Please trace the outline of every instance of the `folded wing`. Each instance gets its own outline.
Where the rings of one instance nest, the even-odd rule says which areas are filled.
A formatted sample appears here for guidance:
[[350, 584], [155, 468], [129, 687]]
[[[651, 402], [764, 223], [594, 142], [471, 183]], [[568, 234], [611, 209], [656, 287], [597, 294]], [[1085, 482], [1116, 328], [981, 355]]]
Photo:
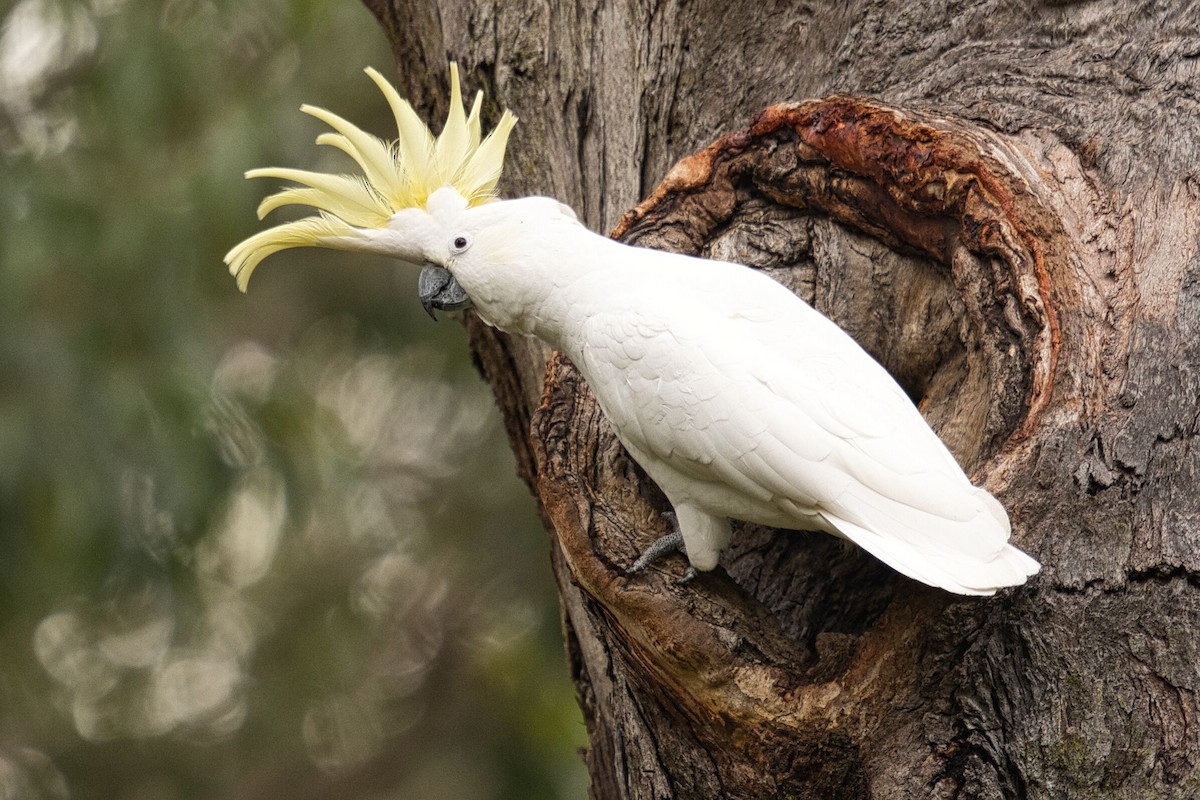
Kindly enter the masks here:
[[647, 302], [628, 298], [617, 313], [594, 313], [589, 321], [583, 368], [619, 434], [651, 474], [669, 494], [687, 491], [692, 480], [696, 496], [687, 500], [703, 505], [709, 495], [721, 500], [710, 512], [782, 527], [812, 527], [814, 518], [911, 578], [961, 594], [990, 594], [1000, 587], [1019, 584], [1038, 570], [1038, 563], [1008, 543], [1010, 528], [1006, 512], [989, 493], [973, 485], [894, 380], [839, 328], [772, 281], [743, 268], [729, 266], [738, 275], [686, 282], [692, 290]]

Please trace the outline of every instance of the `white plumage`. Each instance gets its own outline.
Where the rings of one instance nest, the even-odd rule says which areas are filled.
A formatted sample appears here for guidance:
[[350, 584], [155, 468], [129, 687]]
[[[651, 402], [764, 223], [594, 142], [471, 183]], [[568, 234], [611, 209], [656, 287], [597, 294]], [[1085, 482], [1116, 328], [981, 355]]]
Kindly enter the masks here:
[[453, 68], [454, 94], [446, 128], [436, 141], [379, 74], [371, 72], [394, 110], [401, 137], [389, 146], [320, 108], [309, 110], [338, 130], [317, 140], [344, 150], [364, 168], [365, 181], [287, 170], [253, 170], [250, 177], [273, 176], [307, 183], [308, 189], [287, 189], [265, 201], [260, 213], [290, 202], [314, 205], [321, 215], [277, 226], [251, 237], [230, 251], [227, 260], [243, 289], [257, 263], [279, 249], [308, 245], [380, 253], [427, 266], [419, 283], [426, 308], [457, 308], [471, 303], [484, 321], [508, 331], [533, 335], [564, 351], [583, 373], [617, 435], [673, 504], [687, 557], [696, 569], [711, 570], [730, 538], [730, 518], [784, 528], [827, 531], [852, 541], [906, 576], [959, 594], [985, 594], [1023, 582], [1040, 568], [1036, 561], [1011, 545], [1008, 515], [992, 495], [973, 485], [894, 380], [843, 331], [775, 281], [743, 266], [625, 246], [586, 230], [567, 207], [547, 198], [493, 200], [507, 135], [516, 119], [506, 113], [496, 132], [482, 139], [476, 109], [465, 115]]
[[[838, 327], [772, 279], [743, 266], [622, 245], [588, 231], [554, 201], [532, 198], [455, 211], [452, 201], [434, 215], [449, 236], [468, 239], [465, 252], [439, 260], [466, 291], [482, 318], [505, 329], [536, 335], [565, 352], [582, 372], [621, 441], [672, 502], [692, 566], [711, 570], [728, 539], [730, 517], [782, 528], [820, 530], [844, 536], [909, 577], [961, 594], [990, 594], [1000, 587], [1020, 584], [1038, 569], [1037, 562], [1008, 543], [1010, 529], [1006, 511], [988, 492], [972, 485], [948, 450], [889, 374]], [[491, 288], [500, 281], [512, 284], [502, 295]], [[509, 299], [513, 295], [528, 298], [519, 309]]]

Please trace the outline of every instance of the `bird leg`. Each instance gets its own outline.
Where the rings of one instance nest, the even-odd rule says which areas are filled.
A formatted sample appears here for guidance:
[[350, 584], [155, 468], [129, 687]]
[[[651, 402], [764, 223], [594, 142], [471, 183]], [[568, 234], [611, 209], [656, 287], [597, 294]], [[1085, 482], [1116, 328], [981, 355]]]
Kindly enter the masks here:
[[[652, 564], [674, 553], [678, 553], [687, 556], [685, 543], [674, 512], [664, 512], [663, 517], [670, 520], [672, 524], [672, 532], [658, 538], [647, 548], [641, 554], [630, 569], [631, 574], [643, 571]], [[697, 570], [689, 564], [683, 577], [677, 581], [677, 585], [683, 585], [692, 581], [697, 575]]]
[[629, 570], [634, 573], [642, 571], [652, 564], [674, 553], [686, 554], [682, 533], [677, 529], [672, 532], [658, 538], [648, 547], [644, 550]]

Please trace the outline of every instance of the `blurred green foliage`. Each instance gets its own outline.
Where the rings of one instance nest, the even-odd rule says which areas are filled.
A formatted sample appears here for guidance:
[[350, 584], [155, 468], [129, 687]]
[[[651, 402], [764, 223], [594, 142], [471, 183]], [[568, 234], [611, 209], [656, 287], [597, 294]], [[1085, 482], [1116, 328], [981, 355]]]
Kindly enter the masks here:
[[311, 144], [321, 125], [296, 111], [302, 101], [322, 105], [385, 136], [391, 115], [361, 67], [390, 68], [388, 47], [373, 17], [353, 0], [89, 0], [22, 0], [0, 11], [0, 709], [0, 798], [545, 798], [582, 796], [585, 779], [577, 752], [585, 737], [565, 668], [546, 540], [516, 474], [486, 388], [470, 370], [460, 326], [428, 323], [415, 299], [415, 275], [384, 260], [294, 250], [266, 261], [245, 297], [237, 293], [220, 259], [229, 246], [261, 227], [252, 210], [271, 185], [239, 177], [255, 165], [350, 168]]

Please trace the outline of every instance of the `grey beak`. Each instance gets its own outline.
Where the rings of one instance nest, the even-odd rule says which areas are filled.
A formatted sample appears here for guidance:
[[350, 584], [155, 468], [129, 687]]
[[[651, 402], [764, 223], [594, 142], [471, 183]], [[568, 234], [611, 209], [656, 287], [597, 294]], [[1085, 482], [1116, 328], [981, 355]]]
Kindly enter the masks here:
[[436, 320], [434, 310], [454, 311], [466, 308], [472, 304], [470, 298], [450, 273], [443, 268], [432, 264], [426, 264], [420, 272], [418, 284], [419, 294], [422, 305], [430, 316]]

